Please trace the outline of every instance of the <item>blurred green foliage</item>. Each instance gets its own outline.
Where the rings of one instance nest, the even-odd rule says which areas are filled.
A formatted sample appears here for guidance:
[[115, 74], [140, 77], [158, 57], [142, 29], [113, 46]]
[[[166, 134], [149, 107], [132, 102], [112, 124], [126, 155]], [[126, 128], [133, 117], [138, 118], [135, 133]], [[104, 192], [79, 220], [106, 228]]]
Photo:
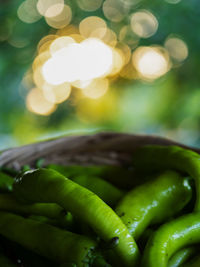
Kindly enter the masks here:
[[[110, 89], [110, 96], [105, 104], [104, 97], [99, 100], [82, 100], [88, 108], [85, 112], [82, 108], [83, 116], [77, 113], [77, 104], [73, 97], [59, 105], [56, 111], [49, 116], [45, 117], [30, 113], [27, 109], [25, 104], [26, 88], [21, 87], [21, 81], [25, 73], [31, 65], [36, 54], [36, 48], [40, 39], [49, 33], [55, 33], [55, 30], [50, 28], [43, 18], [32, 24], [23, 23], [17, 16], [17, 9], [23, 1], [13, 0], [0, 1], [0, 127], [0, 149], [16, 145], [20, 145], [38, 140], [70, 133], [94, 132], [106, 130], [122, 131], [138, 133], [157, 134], [178, 140], [188, 144], [200, 145], [200, 77], [199, 73], [200, 65], [200, 0], [183, 0], [176, 4], [170, 4], [164, 1], [156, 0], [149, 1], [145, 0], [140, 2], [132, 11], [143, 9], [150, 10], [156, 17], [159, 23], [158, 31], [152, 37], [140, 40], [139, 46], [156, 44], [163, 45], [166, 38], [171, 34], [175, 34], [185, 41], [189, 50], [189, 55], [182, 65], [172, 69], [164, 76], [153, 82], [119, 79], [113, 82]], [[105, 19], [110, 27], [114, 29], [128, 22], [128, 17], [118, 24], [109, 22], [104, 16], [101, 8], [93, 12], [87, 12], [80, 9], [75, 1], [66, 1], [72, 7], [73, 15], [72, 23], [77, 24], [87, 16], [96, 15]]]

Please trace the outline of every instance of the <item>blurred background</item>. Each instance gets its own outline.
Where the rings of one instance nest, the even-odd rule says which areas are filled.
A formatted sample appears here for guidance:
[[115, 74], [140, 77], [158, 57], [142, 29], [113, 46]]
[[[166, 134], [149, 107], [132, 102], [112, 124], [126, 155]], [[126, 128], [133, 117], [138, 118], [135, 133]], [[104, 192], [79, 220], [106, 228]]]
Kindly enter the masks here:
[[90, 134], [102, 131], [114, 131], [147, 134], [157, 134], [192, 145], [200, 145], [200, 39], [200, 4], [199, 0], [89, 0], [7, 0], [0, 2], [0, 149], [16, 146], [68, 134]]

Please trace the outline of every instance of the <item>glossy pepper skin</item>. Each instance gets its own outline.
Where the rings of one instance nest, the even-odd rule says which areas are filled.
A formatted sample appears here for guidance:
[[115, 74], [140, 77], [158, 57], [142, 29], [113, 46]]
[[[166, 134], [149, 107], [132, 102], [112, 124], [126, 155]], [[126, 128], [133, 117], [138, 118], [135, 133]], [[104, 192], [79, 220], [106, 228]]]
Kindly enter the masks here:
[[124, 194], [124, 192], [108, 182], [100, 178], [93, 176], [89, 176], [83, 175], [81, 176], [73, 177], [71, 180], [95, 193], [97, 195], [105, 202], [110, 206], [114, 206], [122, 197]]
[[34, 171], [28, 172], [17, 178], [14, 184], [13, 191], [18, 198], [22, 198], [27, 201], [34, 202], [54, 202], [56, 203], [87, 223], [97, 234], [101, 238], [105, 241], [108, 242], [117, 237], [119, 238], [119, 242], [116, 247], [112, 248], [115, 253], [115, 259], [118, 259], [119, 266], [133, 266], [138, 262], [139, 252], [136, 243], [130, 234], [128, 230], [121, 220], [111, 208], [96, 195], [87, 189], [79, 185], [55, 171], [53, 170], [39, 169]]
[[141, 267], [167, 267], [168, 261], [171, 256], [177, 251], [184, 247], [199, 243], [200, 243], [200, 213], [196, 212], [179, 217], [179, 218], [165, 224], [160, 227], [149, 240], [145, 248], [142, 260]]
[[59, 219], [63, 218], [65, 214], [65, 210], [58, 205], [53, 203], [43, 203], [27, 204], [23, 204], [18, 202], [15, 197], [11, 194], [0, 194], [0, 210], [2, 210], [17, 213], [24, 215], [31, 214], [45, 216], [49, 218], [55, 219], [55, 218]]
[[183, 248], [175, 253], [170, 259], [168, 263], [168, 267], [178, 267], [183, 265], [181, 264], [183, 264], [190, 259], [196, 254], [194, 253], [198, 253], [199, 249], [199, 248], [195, 246], [191, 246], [189, 247]]
[[172, 216], [182, 209], [190, 200], [192, 196], [192, 189], [187, 179], [183, 179], [178, 173], [172, 171], [168, 171], [163, 173], [154, 179], [139, 186], [135, 188], [125, 195], [118, 204], [115, 210], [124, 223], [127, 227], [132, 236], [137, 240], [148, 226], [151, 224], [160, 223], [164, 221]]
[[143, 168], [152, 170], [161, 169], [175, 169], [182, 172], [186, 173], [190, 176], [195, 180], [196, 193], [196, 197], [195, 210], [198, 211], [200, 210], [200, 156], [196, 153], [192, 151], [176, 146], [159, 146], [153, 145], [155, 146], [145, 146], [138, 149], [134, 152], [133, 159], [133, 164], [136, 168], [141, 169]]
[[0, 212], [0, 234], [9, 239], [18, 243], [36, 253], [54, 261], [60, 263], [68, 261], [77, 264], [77, 266], [84, 266], [84, 261], [87, 260], [91, 250], [96, 246], [96, 243], [90, 238], [66, 231], [67, 230], [62, 230], [50, 225], [33, 220], [21, 217], [21, 216], [6, 212]]
[[66, 177], [73, 180], [74, 177], [76, 177], [84, 175], [90, 177], [97, 177], [101, 178], [122, 189], [128, 189], [131, 187], [129, 186], [134, 186], [137, 181], [135, 181], [134, 176], [134, 171], [131, 169], [129, 169], [117, 166], [87, 166], [71, 165], [67, 166], [55, 164], [51, 164], [47, 166], [46, 167], [46, 168], [55, 170], [62, 174]]

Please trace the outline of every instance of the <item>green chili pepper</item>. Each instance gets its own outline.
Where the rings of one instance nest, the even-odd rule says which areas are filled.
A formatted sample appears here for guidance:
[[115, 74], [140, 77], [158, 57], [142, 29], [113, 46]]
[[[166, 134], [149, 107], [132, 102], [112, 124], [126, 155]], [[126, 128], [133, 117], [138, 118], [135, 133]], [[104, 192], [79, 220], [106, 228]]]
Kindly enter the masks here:
[[182, 249], [178, 251], [173, 255], [172, 256], [169, 260], [169, 262], [167, 266], [170, 267], [176, 267], [183, 266], [181, 265], [190, 259], [196, 254], [199, 249], [199, 247], [193, 246], [190, 247], [182, 248]]
[[70, 230], [70, 231], [73, 230], [73, 218], [71, 214], [69, 212], [68, 214], [70, 215], [67, 215], [62, 218], [50, 218], [43, 216], [33, 215], [29, 216], [29, 218], [34, 220], [49, 224], [63, 229]]
[[171, 171], [167, 171], [154, 179], [146, 183], [135, 188], [125, 195], [118, 204], [115, 210], [129, 230], [132, 236], [137, 240], [141, 235], [146, 228], [151, 224], [160, 223], [172, 216], [182, 209], [190, 200], [192, 195], [192, 190], [189, 184], [187, 179], [183, 179], [178, 173]]
[[80, 166], [76, 165], [66, 166], [54, 164], [49, 164], [46, 168], [55, 170], [67, 177], [71, 179], [74, 177], [83, 176], [81, 175], [88, 176], [93, 176], [102, 178], [119, 187], [123, 189], [127, 189], [136, 184], [138, 184], [137, 183], [136, 179], [133, 179], [134, 175], [133, 171], [134, 170], [125, 168], [118, 166]]
[[0, 192], [9, 192], [13, 189], [12, 188], [14, 182], [14, 179], [8, 175], [2, 172], [0, 172]]
[[17, 201], [17, 199], [11, 194], [0, 194], [0, 210], [8, 211], [21, 214], [24, 215], [30, 215], [30, 214], [46, 216], [46, 217], [54, 219], [54, 218], [58, 218], [60, 219], [64, 217], [66, 213], [65, 210], [58, 205], [54, 203], [42, 203], [28, 204], [23, 204]]
[[134, 266], [138, 260], [139, 252], [136, 244], [134, 240], [130, 235], [128, 230], [113, 210], [107, 205], [96, 195], [87, 189], [77, 184], [53, 170], [40, 169], [34, 171], [25, 173], [20, 177], [17, 178], [14, 184], [14, 192], [18, 197], [28, 201], [51, 202], [55, 202], [70, 212], [74, 215], [88, 223], [89, 226], [104, 240], [108, 242], [115, 237], [119, 237], [119, 244], [112, 250], [116, 252], [115, 258], [118, 259], [118, 263], [124, 266]]
[[182, 216], [163, 225], [155, 232], [148, 242], [143, 255], [142, 262], [142, 267], [166, 267], [170, 258], [174, 253], [183, 248], [200, 242], [200, 213], [196, 212]]
[[72, 180], [78, 184], [90, 190], [100, 197], [101, 199], [109, 205], [112, 206], [114, 206], [124, 194], [125, 193], [121, 190], [117, 188], [108, 182], [100, 178], [93, 176], [82, 176], [73, 177]]
[[83, 236], [60, 229], [50, 225], [26, 218], [26, 219], [18, 215], [13, 214], [5, 212], [0, 212], [0, 234], [7, 238], [16, 242], [38, 254], [50, 259], [56, 262], [63, 262], [70, 261], [75, 263], [79, 266], [84, 266], [84, 261], [87, 260], [89, 261], [92, 256], [91, 251], [95, 248], [96, 244], [93, 240], [87, 237]]
[[168, 169], [172, 168], [186, 173], [190, 176], [195, 179], [196, 193], [196, 200], [195, 209], [196, 211], [200, 210], [200, 156], [196, 153], [192, 151], [184, 149], [180, 147], [174, 146], [166, 146], [168, 147], [160, 146], [146, 146], [138, 149], [134, 154], [133, 163], [136, 168], [144, 169]]

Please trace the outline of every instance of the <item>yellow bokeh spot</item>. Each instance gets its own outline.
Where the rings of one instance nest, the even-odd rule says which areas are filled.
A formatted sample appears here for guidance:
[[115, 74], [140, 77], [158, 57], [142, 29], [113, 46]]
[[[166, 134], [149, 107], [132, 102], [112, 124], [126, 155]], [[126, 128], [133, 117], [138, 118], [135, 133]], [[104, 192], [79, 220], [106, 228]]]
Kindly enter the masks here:
[[130, 25], [127, 25], [123, 26], [120, 30], [119, 35], [118, 37], [120, 42], [122, 42], [126, 44], [133, 49], [133, 48], [137, 47], [137, 46], [139, 42], [139, 38], [132, 30]]
[[60, 36], [68, 36], [72, 34], [79, 34], [79, 30], [78, 27], [75, 26], [71, 24], [64, 27], [65, 28], [58, 29], [56, 34]]
[[59, 16], [62, 12], [64, 8], [64, 4], [63, 3], [59, 3], [57, 4], [51, 5], [46, 11], [44, 16], [47, 18], [51, 18]]
[[170, 56], [176, 61], [180, 62], [184, 60], [188, 57], [188, 48], [185, 42], [179, 38], [175, 37], [169, 37], [165, 42], [164, 46], [168, 51]]
[[71, 6], [65, 5], [64, 6], [62, 10], [58, 15], [50, 17], [45, 17], [45, 19], [48, 25], [56, 29], [64, 28], [66, 26], [71, 22], [72, 16], [72, 11], [70, 7]]
[[50, 40], [46, 42], [41, 45], [40, 46], [38, 50], [38, 54], [45, 53], [43, 52], [49, 51], [50, 45], [52, 44], [52, 40]]
[[73, 38], [66, 36], [62, 36], [58, 38], [53, 41], [50, 46], [50, 52], [52, 55], [59, 50], [69, 45], [70, 44], [75, 43], [75, 40]]
[[113, 59], [111, 71], [109, 72], [109, 76], [113, 76], [119, 73], [124, 65], [124, 56], [121, 50], [116, 48], [112, 50], [113, 54]]
[[138, 77], [137, 72], [134, 66], [133, 65], [131, 59], [128, 63], [128, 64], [125, 65], [120, 72], [120, 76], [123, 78], [131, 80], [139, 78]]
[[35, 71], [38, 67], [42, 67], [45, 62], [52, 57], [51, 56], [51, 55], [49, 51], [45, 51], [45, 52], [38, 54], [34, 60], [32, 66], [33, 71]]
[[83, 89], [83, 94], [89, 98], [96, 99], [102, 97], [107, 91], [109, 87], [109, 82], [107, 78], [104, 78], [100, 79], [94, 79], [88, 86]]
[[42, 71], [42, 67], [37, 67], [33, 72], [33, 79], [35, 84], [38, 88], [42, 89], [42, 88], [46, 81], [45, 81]]
[[72, 38], [76, 41], [75, 42], [79, 43], [85, 40], [85, 39], [82, 35], [78, 34], [71, 34], [68, 36]]
[[37, 3], [37, 9], [40, 14], [46, 17], [53, 17], [58, 15], [63, 11], [64, 5], [64, 0], [38, 0]]
[[158, 28], [158, 22], [155, 16], [150, 12], [146, 10], [142, 10], [132, 14], [131, 19], [131, 27], [134, 33], [138, 35], [139, 37], [146, 38], [150, 37], [155, 34]]
[[77, 88], [82, 89], [86, 88], [93, 80], [76, 80], [76, 81], [71, 83], [71, 85]]
[[163, 75], [169, 70], [170, 66], [169, 57], [167, 51], [165, 50], [161, 47], [140, 47], [135, 50], [133, 54], [132, 59], [133, 64], [141, 77], [142, 78], [152, 80], [158, 78]]
[[93, 36], [93, 32], [98, 31], [96, 30], [101, 29], [101, 35], [104, 36], [106, 34], [107, 28], [106, 22], [102, 19], [96, 16], [91, 16], [84, 19], [80, 22], [79, 27], [80, 34], [86, 38], [91, 37], [96, 37], [94, 32], [94, 35]]
[[127, 44], [119, 42], [118, 44], [117, 42], [116, 48], [120, 49], [123, 54], [124, 60], [124, 65], [128, 64], [129, 60], [130, 62], [131, 56], [131, 50], [129, 46]]
[[113, 47], [116, 46], [117, 42], [117, 36], [115, 32], [108, 28], [107, 29], [106, 34], [103, 36], [102, 41], [108, 45]]
[[94, 11], [100, 8], [103, 1], [104, 0], [77, 0], [77, 3], [80, 8], [85, 11]]
[[29, 93], [27, 96], [26, 101], [26, 105], [29, 111], [30, 111], [37, 114], [46, 116], [51, 114], [51, 113], [55, 111], [56, 107], [57, 106], [52, 103], [48, 102], [45, 98], [41, 90], [37, 89], [38, 88], [33, 88]]
[[54, 104], [58, 104], [63, 102], [69, 98], [71, 91], [71, 85], [68, 83], [63, 83], [63, 84], [55, 86], [49, 85], [50, 84], [45, 84], [45, 86], [43, 86], [43, 93], [46, 100]]
[[37, 46], [37, 50], [39, 54], [40, 52], [39, 51], [41, 47], [50, 41], [52, 41], [56, 39], [57, 37], [58, 39], [58, 35], [51, 34], [50, 36], [50, 34], [45, 36], [39, 41], [39, 42]]
[[108, 90], [106, 94], [101, 97], [97, 99], [84, 98], [77, 103], [77, 110], [76, 108], [77, 113], [77, 117], [81, 120], [88, 122], [110, 121], [111, 120], [112, 122], [114, 118], [117, 117], [118, 105], [118, 101], [117, 94], [112, 90]]
[[46, 81], [51, 84], [56, 85], [66, 82], [73, 82], [77, 80], [90, 80], [96, 78], [105, 76], [110, 71], [112, 64], [113, 57], [111, 48], [99, 40], [92, 38], [88, 38], [79, 44], [75, 43], [70, 44], [54, 53], [52, 57], [43, 65], [43, 75]]
[[103, 4], [103, 12], [106, 18], [113, 22], [119, 22], [124, 18], [125, 14], [123, 7], [124, 7], [122, 2], [114, 0], [105, 0]]

